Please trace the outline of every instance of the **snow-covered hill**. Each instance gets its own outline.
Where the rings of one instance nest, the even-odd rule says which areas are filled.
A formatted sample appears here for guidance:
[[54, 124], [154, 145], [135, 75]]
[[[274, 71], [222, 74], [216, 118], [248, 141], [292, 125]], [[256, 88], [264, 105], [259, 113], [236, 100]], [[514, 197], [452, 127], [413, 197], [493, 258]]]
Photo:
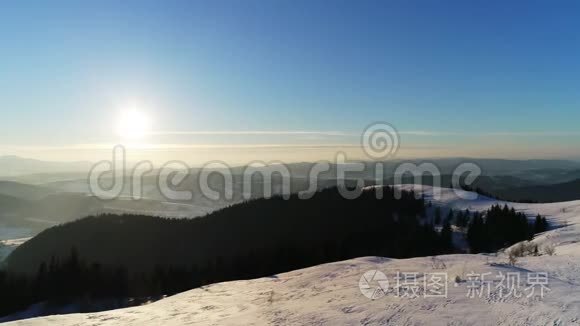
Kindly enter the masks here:
[[[462, 199], [474, 194], [464, 191], [445, 188], [435, 188], [427, 186], [409, 185], [404, 185], [400, 187], [407, 190], [413, 190], [424, 195], [427, 200], [432, 201], [434, 205], [459, 210], [483, 211], [495, 204], [507, 205], [527, 214], [532, 220], [538, 213], [546, 217], [552, 226], [564, 226], [544, 233], [536, 237], [533, 242], [541, 246], [551, 244], [558, 247], [558, 252], [561, 253], [574, 249], [570, 249], [566, 246], [580, 241], [580, 200], [567, 202], [541, 204], [519, 203], [506, 202], [493, 199], [478, 195], [476, 200]], [[576, 249], [580, 250], [580, 246]]]
[[[143, 306], [96, 313], [54, 316], [18, 321], [15, 325], [262, 325], [303, 325], [308, 324], [329, 325], [580, 325], [580, 201], [551, 204], [509, 204], [532, 215], [540, 213], [554, 223], [567, 226], [546, 232], [533, 241], [541, 248], [553, 244], [556, 255], [527, 256], [519, 259], [515, 266], [508, 265], [506, 255], [453, 255], [407, 259], [392, 259], [376, 257], [367, 257], [317, 266], [260, 279], [220, 283], [189, 291]], [[485, 210], [499, 201], [481, 197], [476, 200], [464, 200], [450, 189], [441, 189], [440, 196], [433, 197], [434, 188], [424, 187], [419, 190], [435, 204], [456, 209]], [[442, 283], [448, 288], [446, 297], [436, 290], [442, 290]], [[444, 283], [437, 282], [436, 276], [447, 278]], [[369, 298], [362, 293], [375, 293], [375, 299]], [[544, 294], [540, 296], [542, 285], [547, 285]], [[543, 273], [547, 273], [547, 284], [544, 284]], [[388, 282], [381, 278], [383, 272]]]

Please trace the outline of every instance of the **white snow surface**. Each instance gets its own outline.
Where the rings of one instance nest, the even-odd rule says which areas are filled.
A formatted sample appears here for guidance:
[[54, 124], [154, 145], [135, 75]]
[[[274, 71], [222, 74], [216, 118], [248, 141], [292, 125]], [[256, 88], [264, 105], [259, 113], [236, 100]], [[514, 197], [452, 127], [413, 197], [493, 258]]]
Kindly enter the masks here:
[[[580, 325], [580, 201], [547, 204], [507, 204], [532, 216], [538, 213], [547, 216], [552, 223], [566, 226], [542, 233], [533, 241], [541, 247], [549, 243], [555, 246], [555, 255], [528, 256], [519, 259], [516, 266], [509, 266], [505, 255], [474, 255], [464, 254], [406, 259], [393, 259], [378, 257], [366, 257], [316, 266], [260, 279], [219, 283], [188, 291], [144, 306], [94, 313], [51, 316], [13, 322], [9, 325], [198, 325]], [[415, 272], [420, 285], [429, 273], [447, 273], [447, 298], [418, 296], [414, 298], [395, 296], [392, 292], [373, 300], [364, 296], [359, 289], [360, 277], [369, 270], [377, 270], [387, 274], [391, 290], [398, 272]], [[542, 298], [535, 296], [528, 298], [520, 287], [520, 296], [499, 297], [496, 287], [499, 283], [497, 276], [501, 271], [504, 275], [509, 272], [520, 273], [525, 287], [527, 273], [548, 272], [548, 290]], [[435, 204], [456, 209], [485, 210], [494, 204], [503, 202], [483, 197], [473, 200], [463, 200], [451, 189], [440, 189], [442, 195], [433, 197], [434, 188], [409, 185], [402, 188], [419, 191]], [[493, 280], [491, 295], [468, 297], [471, 282], [465, 281], [470, 273], [491, 273], [488, 279]], [[464, 281], [455, 283], [456, 276]]]

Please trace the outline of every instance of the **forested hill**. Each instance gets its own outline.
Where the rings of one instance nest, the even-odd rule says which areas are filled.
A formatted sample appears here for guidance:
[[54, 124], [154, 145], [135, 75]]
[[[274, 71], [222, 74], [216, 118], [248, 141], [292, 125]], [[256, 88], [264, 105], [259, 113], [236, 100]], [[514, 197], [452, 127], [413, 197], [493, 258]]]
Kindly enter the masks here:
[[124, 215], [107, 215], [90, 217], [48, 229], [16, 250], [6, 261], [6, 268], [11, 271], [24, 272], [36, 272], [42, 262], [59, 261], [66, 259], [74, 248], [82, 261], [107, 265], [123, 265], [130, 272], [148, 272], [158, 267], [209, 268], [218, 264], [248, 264], [248, 270], [241, 265], [235, 269], [241, 273], [253, 276], [287, 270], [324, 262], [360, 256], [373, 255], [396, 257], [408, 257], [432, 254], [443, 251], [437, 235], [430, 226], [422, 227], [418, 217], [424, 213], [424, 200], [415, 198], [413, 193], [404, 192], [402, 200], [395, 200], [391, 188], [385, 188], [383, 198], [377, 200], [374, 188], [367, 189], [355, 200], [343, 199], [335, 187], [317, 193], [310, 200], [301, 200], [295, 194], [288, 201], [278, 197], [254, 200], [229, 207], [200, 218], [192, 219], [170, 219], [146, 216]]

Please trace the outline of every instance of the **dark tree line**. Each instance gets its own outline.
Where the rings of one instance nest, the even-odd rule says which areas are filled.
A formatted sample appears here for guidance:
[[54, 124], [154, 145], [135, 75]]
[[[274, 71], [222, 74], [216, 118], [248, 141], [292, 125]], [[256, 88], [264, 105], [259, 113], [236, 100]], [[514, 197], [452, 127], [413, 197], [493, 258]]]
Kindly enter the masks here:
[[494, 205], [489, 210], [482, 214], [476, 212], [471, 219], [467, 234], [467, 238], [472, 253], [487, 252], [492, 252], [524, 240], [531, 240], [536, 233], [545, 232], [548, 228], [548, 224], [545, 217], [538, 215], [533, 224], [529, 223], [527, 217], [524, 213], [518, 212], [514, 209], [507, 206]]
[[451, 227], [448, 220], [440, 233], [425, 217], [425, 201], [411, 192], [402, 192], [402, 199], [396, 199], [392, 188], [384, 188], [382, 198], [377, 200], [376, 188], [366, 190], [355, 200], [344, 199], [335, 187], [318, 192], [310, 200], [302, 200], [293, 195], [288, 201], [278, 197], [254, 200], [229, 207], [200, 218], [190, 219], [171, 219], [147, 216], [109, 215], [90, 217], [48, 229], [16, 249], [6, 261], [6, 272], [0, 273], [0, 314], [5, 315], [16, 311], [36, 302], [69, 302], [82, 298], [89, 300], [119, 297], [152, 297], [180, 292], [208, 284], [231, 280], [256, 278], [324, 263], [364, 256], [383, 256], [397, 258], [424, 256], [453, 252]]
[[4, 315], [22, 310], [31, 304], [47, 300], [54, 304], [67, 304], [75, 300], [94, 301], [111, 298], [125, 298], [128, 293], [128, 274], [126, 268], [119, 266], [115, 268], [104, 268], [99, 263], [88, 264], [80, 260], [74, 247], [67, 258], [59, 261], [53, 256], [49, 263], [44, 262], [40, 264], [38, 270], [33, 277], [26, 275], [0, 271], [0, 315]]

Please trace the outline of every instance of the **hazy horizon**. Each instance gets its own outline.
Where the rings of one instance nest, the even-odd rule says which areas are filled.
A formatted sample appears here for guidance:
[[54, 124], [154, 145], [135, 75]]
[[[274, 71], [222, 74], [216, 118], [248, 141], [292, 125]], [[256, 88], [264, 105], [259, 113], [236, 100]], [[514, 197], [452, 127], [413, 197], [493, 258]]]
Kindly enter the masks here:
[[[84, 161], [95, 161], [110, 159], [114, 145], [123, 144], [127, 151], [127, 157], [134, 160], [150, 160], [154, 162], [163, 162], [171, 160], [179, 160], [199, 164], [214, 160], [224, 161], [233, 164], [245, 164], [255, 160], [267, 161], [282, 161], [287, 163], [300, 162], [311, 162], [323, 160], [331, 160], [339, 153], [344, 153], [349, 160], [373, 160], [366, 156], [358, 143], [337, 145], [331, 144], [224, 144], [139, 144], [118, 142], [106, 144], [80, 144], [68, 146], [31, 146], [0, 148], [0, 156], [14, 156], [45, 161], [65, 162]], [[397, 155], [391, 159], [471, 158], [490, 159], [526, 160], [543, 159], [550, 160], [555, 159], [580, 161], [580, 155], [566, 145], [557, 145], [541, 148], [537, 146], [521, 147], [512, 143], [502, 143], [496, 146], [488, 145], [477, 147], [466, 145], [461, 147], [448, 144], [408, 145], [402, 143]]]

